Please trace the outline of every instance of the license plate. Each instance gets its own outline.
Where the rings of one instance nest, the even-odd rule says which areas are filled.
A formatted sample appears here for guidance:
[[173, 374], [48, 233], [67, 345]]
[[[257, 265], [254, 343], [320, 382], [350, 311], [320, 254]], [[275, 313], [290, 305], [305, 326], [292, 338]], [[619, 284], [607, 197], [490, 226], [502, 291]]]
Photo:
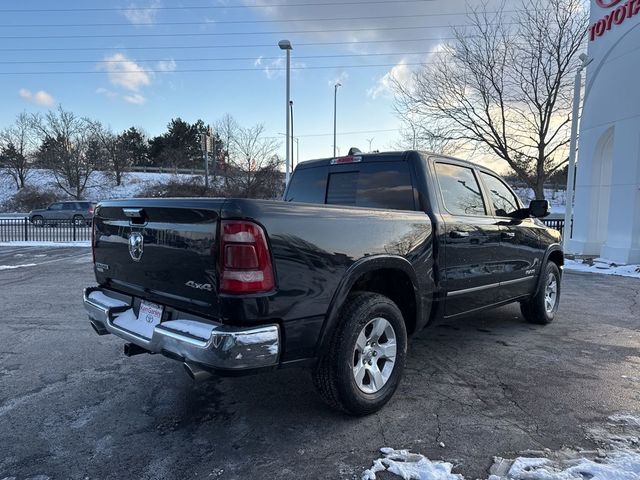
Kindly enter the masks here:
[[151, 333], [156, 325], [160, 323], [163, 311], [163, 307], [154, 303], [146, 301], [141, 301], [139, 310], [138, 321], [142, 322], [145, 326], [145, 329], [151, 329]]
[[163, 307], [154, 303], [142, 300], [137, 317], [132, 308], [120, 314], [117, 314], [113, 322], [116, 325], [148, 339], [152, 338], [155, 326], [159, 324], [161, 320], [163, 311]]

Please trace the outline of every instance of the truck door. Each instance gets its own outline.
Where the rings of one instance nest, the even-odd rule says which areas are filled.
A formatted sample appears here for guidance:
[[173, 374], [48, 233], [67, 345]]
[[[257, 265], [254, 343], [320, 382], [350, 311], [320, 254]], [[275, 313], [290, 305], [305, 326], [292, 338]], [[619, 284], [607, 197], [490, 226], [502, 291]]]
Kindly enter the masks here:
[[504, 269], [501, 273], [501, 285], [498, 291], [498, 301], [508, 300], [529, 294], [533, 291], [545, 248], [540, 239], [538, 232], [542, 227], [538, 226], [535, 221], [529, 218], [524, 219], [514, 218], [511, 214], [521, 207], [517, 197], [509, 187], [499, 178], [486, 172], [481, 172], [480, 177], [490, 200], [491, 207], [501, 229], [501, 243]]
[[443, 287], [447, 294], [445, 302], [445, 316], [450, 316], [477, 309], [495, 303], [499, 286], [500, 254], [500, 228], [495, 218], [489, 215], [477, 177], [473, 169], [465, 165], [441, 162], [435, 162], [437, 182], [440, 190], [442, 206], [441, 210], [444, 227], [439, 243], [444, 249], [445, 266], [441, 266]]

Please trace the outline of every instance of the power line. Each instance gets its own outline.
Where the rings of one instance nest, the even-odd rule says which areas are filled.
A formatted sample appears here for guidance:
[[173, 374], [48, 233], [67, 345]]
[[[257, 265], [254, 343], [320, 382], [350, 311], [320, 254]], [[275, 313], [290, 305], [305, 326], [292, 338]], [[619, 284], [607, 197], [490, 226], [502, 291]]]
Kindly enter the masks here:
[[121, 12], [128, 11], [195, 10], [242, 9], [284, 7], [288, 8], [295, 7], [311, 7], [361, 5], [388, 4], [427, 3], [435, 0], [368, 0], [366, 1], [351, 1], [296, 3], [263, 4], [245, 5], [202, 5], [180, 6], [158, 6], [136, 7], [105, 7], [71, 8], [43, 9], [1, 9], [0, 13], [43, 13], [66, 12], [96, 12], [117, 11]]
[[[19, 52], [36, 51], [102, 51], [110, 49], [129, 50], [160, 50], [183, 49], [200, 49], [255, 48], [276, 48], [276, 43], [266, 43], [261, 44], [210, 45], [174, 45], [154, 46], [104, 47], [54, 47], [0, 48], [0, 51], [15, 51]], [[310, 46], [353, 45], [360, 44], [376, 44], [395, 43], [418, 42], [424, 42], [448, 40], [453, 40], [457, 37], [448, 37], [415, 38], [407, 39], [364, 40], [324, 42], [295, 42], [295, 47]], [[467, 36], [467, 38], [472, 38], [476, 36]]]
[[[292, 19], [245, 20], [229, 20], [201, 21], [163, 22], [147, 22], [125, 23], [121, 22], [105, 23], [83, 23], [51, 24], [0, 24], [0, 27], [40, 28], [57, 27], [94, 27], [107, 26], [111, 27], [118, 26], [128, 27], [147, 26], [186, 26], [234, 24], [255, 24], [278, 23], [301, 22], [338, 21], [356, 21], [361, 20], [388, 19], [397, 18], [395, 19], [425, 17], [458, 16], [467, 16], [468, 12], [436, 12], [426, 14], [396, 15], [357, 17], [304, 18]], [[515, 11], [505, 11], [499, 12], [496, 11], [492, 12], [484, 12], [487, 14], [510, 13], [518, 13]]]
[[351, 32], [376, 31], [415, 30], [419, 29], [446, 28], [465, 27], [470, 25], [432, 25], [428, 26], [379, 27], [353, 28], [327, 29], [305, 30], [274, 31], [256, 32], [215, 32], [163, 33], [120, 34], [60, 35], [19, 36], [1, 36], [0, 40], [17, 39], [48, 39], [46, 40], [61, 39], [90, 38], [126, 38], [187, 37], [197, 37], [243, 35], [274, 35], [297, 34]]
[[[195, 73], [218, 72], [234, 72], [257, 71], [265, 71], [264, 67], [249, 67], [245, 68], [187, 69], [168, 70], [164, 69], [115, 70], [107, 73], [119, 74], [136, 73]], [[398, 64], [396, 63], [386, 63], [384, 64], [343, 65], [325, 65], [303, 66], [291, 66], [291, 70], [339, 69], [360, 68], [390, 67]], [[48, 75], [71, 74], [104, 74], [105, 70], [90, 70], [88, 71], [52, 71], [8, 72], [0, 72], [0, 75]], [[403, 63], [403, 65], [410, 66], [419, 66], [430, 65], [430, 62], [415, 62], [413, 63]], [[274, 68], [269, 67], [268, 71], [283, 71], [287, 68], [274, 67]]]
[[[259, 59], [264, 60], [276, 60], [282, 58], [282, 56], [246, 56], [244, 57], [228, 57], [206, 58], [171, 58], [149, 59], [101, 60], [45, 60], [27, 61], [23, 60], [13, 61], [0, 61], [0, 64], [68, 64], [85, 63], [110, 64], [129, 63], [134, 60], [139, 63], [146, 62], [197, 62], [220, 61], [254, 61]], [[424, 55], [446, 53], [441, 51], [433, 52], [421, 51], [419, 52], [400, 52], [378, 53], [348, 54], [320, 55], [304, 55], [295, 57], [296, 60], [306, 59], [327, 58], [344, 58], [359, 57], [384, 56]]]

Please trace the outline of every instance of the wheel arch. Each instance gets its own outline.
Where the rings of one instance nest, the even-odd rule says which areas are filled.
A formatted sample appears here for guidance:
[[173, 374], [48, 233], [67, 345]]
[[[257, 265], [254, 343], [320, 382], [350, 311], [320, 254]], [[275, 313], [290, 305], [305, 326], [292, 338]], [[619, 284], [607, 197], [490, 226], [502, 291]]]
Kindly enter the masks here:
[[424, 308], [422, 303], [417, 276], [413, 267], [409, 261], [402, 257], [390, 255], [377, 255], [364, 258], [353, 264], [346, 272], [331, 300], [318, 345], [318, 352], [322, 352], [327, 346], [338, 324], [340, 312], [350, 293], [358, 291], [369, 291], [387, 296], [394, 301], [402, 313], [407, 329], [407, 334], [411, 335], [421, 328]]
[[564, 254], [560, 244], [551, 244], [546, 251], [541, 265], [541, 269], [537, 279], [536, 288], [533, 292], [537, 292], [542, 284], [542, 276], [543, 272], [542, 270], [547, 263], [551, 261], [557, 265], [560, 272], [561, 277], [562, 275], [562, 269], [564, 265]]

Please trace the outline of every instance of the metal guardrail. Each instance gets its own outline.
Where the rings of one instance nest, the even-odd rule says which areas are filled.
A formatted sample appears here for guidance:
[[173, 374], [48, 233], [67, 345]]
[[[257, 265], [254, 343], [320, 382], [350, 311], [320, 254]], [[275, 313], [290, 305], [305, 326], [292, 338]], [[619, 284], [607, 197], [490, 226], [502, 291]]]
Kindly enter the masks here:
[[[35, 225], [29, 221], [27, 217], [22, 218], [8, 218], [0, 219], [0, 242], [66, 242], [91, 241], [91, 225], [84, 222], [75, 222], [69, 219], [47, 219], [43, 225]], [[551, 228], [558, 230], [562, 234], [564, 230], [564, 219], [551, 219], [547, 218], [542, 220], [545, 225]]]
[[59, 243], [91, 241], [91, 225], [84, 221], [80, 222], [75, 222], [69, 219], [47, 219], [42, 225], [35, 225], [26, 218], [8, 218], [0, 219], [0, 242], [46, 242]]
[[562, 234], [564, 235], [564, 225], [565, 223], [564, 219], [555, 219], [545, 218], [541, 220], [546, 226], [557, 230]]

